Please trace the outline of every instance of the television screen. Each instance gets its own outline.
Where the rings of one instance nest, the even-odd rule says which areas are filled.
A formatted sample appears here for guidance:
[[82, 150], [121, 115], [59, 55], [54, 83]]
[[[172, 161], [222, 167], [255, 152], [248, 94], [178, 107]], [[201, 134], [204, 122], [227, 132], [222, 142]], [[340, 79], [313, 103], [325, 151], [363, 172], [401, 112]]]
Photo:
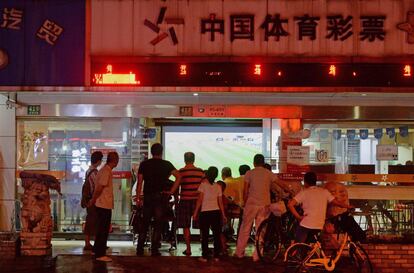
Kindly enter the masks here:
[[240, 165], [246, 164], [253, 168], [253, 158], [255, 154], [262, 153], [262, 127], [222, 127], [200, 126], [165, 126], [163, 129], [164, 158], [169, 161], [178, 169], [184, 167], [184, 153], [190, 151], [195, 154], [195, 165], [205, 170], [210, 166], [216, 166], [219, 171], [219, 175], [218, 179], [221, 179], [220, 172], [223, 167], [231, 167], [233, 177], [239, 177], [238, 169]]

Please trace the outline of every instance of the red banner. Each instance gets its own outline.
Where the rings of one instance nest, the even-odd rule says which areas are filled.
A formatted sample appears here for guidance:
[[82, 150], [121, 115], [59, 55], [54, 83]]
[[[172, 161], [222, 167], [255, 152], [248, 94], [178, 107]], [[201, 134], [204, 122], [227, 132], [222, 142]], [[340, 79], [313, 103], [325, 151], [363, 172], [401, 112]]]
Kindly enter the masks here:
[[116, 179], [130, 179], [132, 176], [130, 171], [113, 171], [113, 178]]

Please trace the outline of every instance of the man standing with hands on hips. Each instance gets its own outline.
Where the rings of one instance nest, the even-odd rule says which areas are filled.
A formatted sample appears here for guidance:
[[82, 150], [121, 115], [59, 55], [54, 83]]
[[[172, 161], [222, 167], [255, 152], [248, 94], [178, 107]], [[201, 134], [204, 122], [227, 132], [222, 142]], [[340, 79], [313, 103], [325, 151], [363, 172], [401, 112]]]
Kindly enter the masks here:
[[118, 165], [119, 159], [118, 153], [114, 152], [108, 153], [106, 164], [97, 174], [95, 184], [95, 190], [92, 198], [89, 203], [89, 206], [95, 205], [96, 209], [96, 235], [94, 247], [95, 257], [97, 261], [109, 262], [113, 261], [110, 257], [106, 256], [106, 248], [111, 220], [112, 209], [114, 208], [114, 196], [113, 191], [112, 170]]

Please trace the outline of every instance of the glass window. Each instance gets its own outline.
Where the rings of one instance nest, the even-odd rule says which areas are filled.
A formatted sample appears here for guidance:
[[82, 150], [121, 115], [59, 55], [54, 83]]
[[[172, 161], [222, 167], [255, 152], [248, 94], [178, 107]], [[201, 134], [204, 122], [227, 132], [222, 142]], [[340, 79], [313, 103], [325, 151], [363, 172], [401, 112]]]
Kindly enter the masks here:
[[[304, 124], [304, 128], [311, 130], [311, 136], [307, 139], [302, 140], [302, 144], [306, 146], [310, 146], [310, 165], [327, 164], [335, 164], [335, 173], [346, 173], [350, 172], [350, 166], [361, 165], [361, 174], [363, 168], [368, 169], [367, 165], [371, 165], [375, 169], [375, 173], [383, 174], [388, 172], [388, 166], [393, 165], [403, 165], [413, 160], [413, 135], [414, 130], [410, 124], [370, 122], [360, 122], [362, 123], [314, 124]], [[377, 145], [394, 145], [398, 151], [398, 158], [393, 160], [377, 160]], [[321, 151], [325, 151], [328, 156], [322, 159], [319, 155]]]
[[[103, 118], [101, 119], [87, 120], [83, 119], [77, 120], [17, 120], [17, 165], [19, 170], [39, 170], [51, 172], [60, 177], [62, 196], [52, 191], [52, 202], [51, 206], [56, 232], [81, 232], [85, 217], [86, 210], [81, 208], [80, 203], [82, 186], [84, 181], [85, 174], [90, 164], [91, 149], [116, 150], [120, 157], [120, 161], [115, 171], [122, 171], [129, 172], [131, 168], [131, 159], [129, 134], [130, 130], [130, 118]], [[119, 231], [124, 232], [127, 228], [130, 213], [131, 201], [131, 179], [114, 179], [115, 208], [113, 212], [112, 221], [114, 232]], [[20, 196], [23, 188], [19, 187]]]

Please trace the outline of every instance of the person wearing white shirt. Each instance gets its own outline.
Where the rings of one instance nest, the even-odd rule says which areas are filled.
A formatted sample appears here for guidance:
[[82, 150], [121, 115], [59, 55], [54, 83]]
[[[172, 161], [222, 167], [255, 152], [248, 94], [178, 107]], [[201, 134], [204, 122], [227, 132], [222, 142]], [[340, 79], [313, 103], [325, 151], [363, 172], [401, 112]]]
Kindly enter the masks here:
[[221, 255], [221, 224], [226, 222], [226, 218], [222, 200], [222, 193], [221, 186], [214, 182], [218, 174], [218, 169], [215, 167], [209, 167], [198, 189], [199, 194], [193, 216], [193, 219], [198, 219], [199, 211], [201, 210], [199, 218], [200, 218], [199, 223], [202, 240], [201, 239], [202, 247], [202, 256], [198, 259], [203, 262], [207, 262], [208, 254], [208, 241], [209, 229], [211, 228], [213, 232], [214, 242], [214, 260], [219, 260], [219, 256]]
[[[298, 193], [294, 198], [289, 201], [288, 207], [291, 212], [298, 221], [299, 223], [296, 231], [295, 238], [295, 242], [306, 242], [323, 229], [325, 222], [327, 207], [329, 203], [344, 208], [352, 208], [349, 205], [336, 200], [334, 196], [326, 189], [322, 188], [316, 186], [317, 176], [314, 172], [307, 172], [304, 177], [304, 190]], [[304, 213], [301, 216], [294, 207], [301, 204]]]
[[[255, 168], [247, 172], [244, 177], [244, 199], [245, 204], [243, 212], [243, 219], [238, 236], [235, 254], [236, 257], [241, 258], [245, 255], [245, 251], [252, 227], [254, 222], [256, 228], [260, 226], [261, 222], [267, 218], [270, 212], [269, 210], [269, 206], [271, 202], [270, 193], [273, 183], [278, 183], [277, 176], [263, 166], [265, 163], [263, 154], [255, 154], [253, 161]], [[253, 254], [253, 261], [258, 261], [259, 259], [256, 248]]]
[[96, 261], [109, 262], [113, 260], [111, 258], [106, 256], [106, 247], [111, 221], [112, 210], [114, 207], [114, 199], [112, 175], [112, 170], [118, 165], [119, 157], [115, 151], [108, 153], [106, 165], [101, 169], [99, 171], [96, 177], [95, 184], [95, 188], [92, 199], [89, 201], [88, 207], [95, 205], [96, 209], [96, 234], [94, 248]]

